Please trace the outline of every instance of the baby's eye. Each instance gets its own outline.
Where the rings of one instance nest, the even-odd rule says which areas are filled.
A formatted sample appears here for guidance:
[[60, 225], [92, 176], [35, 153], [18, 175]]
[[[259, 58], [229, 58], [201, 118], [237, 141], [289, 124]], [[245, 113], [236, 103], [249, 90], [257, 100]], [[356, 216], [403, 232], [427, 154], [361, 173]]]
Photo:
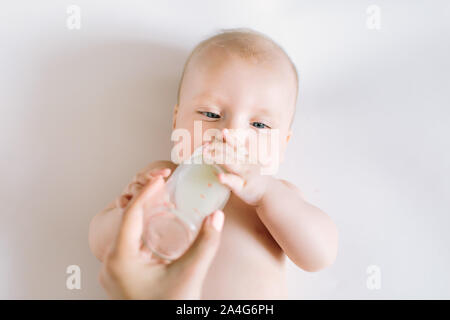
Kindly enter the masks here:
[[217, 114], [212, 112], [199, 112], [209, 118], [213, 118], [216, 119], [220, 118], [220, 115]]
[[259, 122], [253, 122], [250, 124], [256, 128], [260, 129], [269, 128], [270, 130], [270, 127], [263, 123]]

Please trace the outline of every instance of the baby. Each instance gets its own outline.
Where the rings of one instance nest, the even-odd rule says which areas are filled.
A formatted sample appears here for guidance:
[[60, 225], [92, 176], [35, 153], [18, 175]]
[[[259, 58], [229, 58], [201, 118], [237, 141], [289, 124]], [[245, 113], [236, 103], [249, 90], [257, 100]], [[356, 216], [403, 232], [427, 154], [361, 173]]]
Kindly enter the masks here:
[[[222, 165], [228, 170], [219, 176], [220, 181], [232, 191], [229, 199], [223, 210], [226, 217], [219, 249], [205, 279], [202, 294], [202, 299], [287, 299], [285, 273], [285, 256], [289, 257], [297, 266], [308, 272], [317, 271], [331, 265], [336, 258], [338, 245], [338, 231], [332, 220], [322, 211], [304, 200], [299, 190], [290, 182], [276, 178], [272, 175], [264, 175], [244, 164]], [[298, 77], [295, 66], [285, 52], [268, 37], [251, 30], [229, 30], [214, 36], [200, 43], [192, 52], [185, 65], [178, 91], [178, 101], [174, 109], [173, 129], [186, 129], [194, 136], [194, 123], [201, 120], [203, 133], [209, 129], [217, 129], [224, 134], [224, 143], [238, 144], [228, 133], [234, 129], [269, 130], [278, 130], [279, 159], [282, 160], [288, 142], [292, 134], [291, 129], [298, 92]], [[162, 175], [167, 179], [177, 165], [170, 161], [158, 161], [150, 164], [137, 175], [119, 198], [94, 217], [90, 225], [89, 240], [91, 250], [101, 262], [115, 238], [121, 221], [122, 210], [130, 200], [138, 195], [145, 184], [153, 177]], [[192, 140], [193, 151], [203, 142]], [[212, 159], [216, 153], [208, 153]]]

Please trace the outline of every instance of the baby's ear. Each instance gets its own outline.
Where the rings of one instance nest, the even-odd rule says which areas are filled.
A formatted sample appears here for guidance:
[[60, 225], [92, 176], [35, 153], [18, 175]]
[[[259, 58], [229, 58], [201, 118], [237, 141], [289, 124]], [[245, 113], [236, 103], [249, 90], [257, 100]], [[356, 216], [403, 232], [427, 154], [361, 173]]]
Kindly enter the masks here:
[[178, 111], [179, 106], [178, 105], [177, 103], [174, 107], [173, 116], [173, 128], [171, 129], [175, 129], [176, 125], [176, 119]]

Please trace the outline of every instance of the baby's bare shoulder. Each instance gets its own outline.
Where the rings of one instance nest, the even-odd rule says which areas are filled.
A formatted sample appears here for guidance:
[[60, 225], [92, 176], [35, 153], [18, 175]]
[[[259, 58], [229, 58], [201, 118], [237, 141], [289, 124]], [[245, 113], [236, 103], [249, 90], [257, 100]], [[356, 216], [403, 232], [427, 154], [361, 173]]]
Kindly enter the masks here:
[[294, 190], [299, 193], [302, 198], [304, 198], [304, 195], [302, 191], [294, 184], [284, 179], [280, 179], [278, 180], [289, 188], [293, 190]]

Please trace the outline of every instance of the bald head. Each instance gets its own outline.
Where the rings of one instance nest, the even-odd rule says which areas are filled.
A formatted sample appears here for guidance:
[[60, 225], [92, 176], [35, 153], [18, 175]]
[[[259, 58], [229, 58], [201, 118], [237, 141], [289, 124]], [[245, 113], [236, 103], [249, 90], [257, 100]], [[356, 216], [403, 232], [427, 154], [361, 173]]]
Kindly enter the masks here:
[[288, 64], [290, 70], [291, 70], [296, 91], [296, 99], [298, 94], [298, 74], [294, 64], [284, 50], [270, 38], [263, 34], [249, 29], [233, 29], [226, 30], [199, 43], [193, 50], [189, 56], [184, 66], [183, 72], [179, 84], [177, 101], [180, 102], [180, 97], [182, 92], [183, 80], [188, 72], [199, 63], [205, 62], [209, 55], [223, 54], [231, 56], [236, 56], [254, 64], [272, 64], [276, 62]]

